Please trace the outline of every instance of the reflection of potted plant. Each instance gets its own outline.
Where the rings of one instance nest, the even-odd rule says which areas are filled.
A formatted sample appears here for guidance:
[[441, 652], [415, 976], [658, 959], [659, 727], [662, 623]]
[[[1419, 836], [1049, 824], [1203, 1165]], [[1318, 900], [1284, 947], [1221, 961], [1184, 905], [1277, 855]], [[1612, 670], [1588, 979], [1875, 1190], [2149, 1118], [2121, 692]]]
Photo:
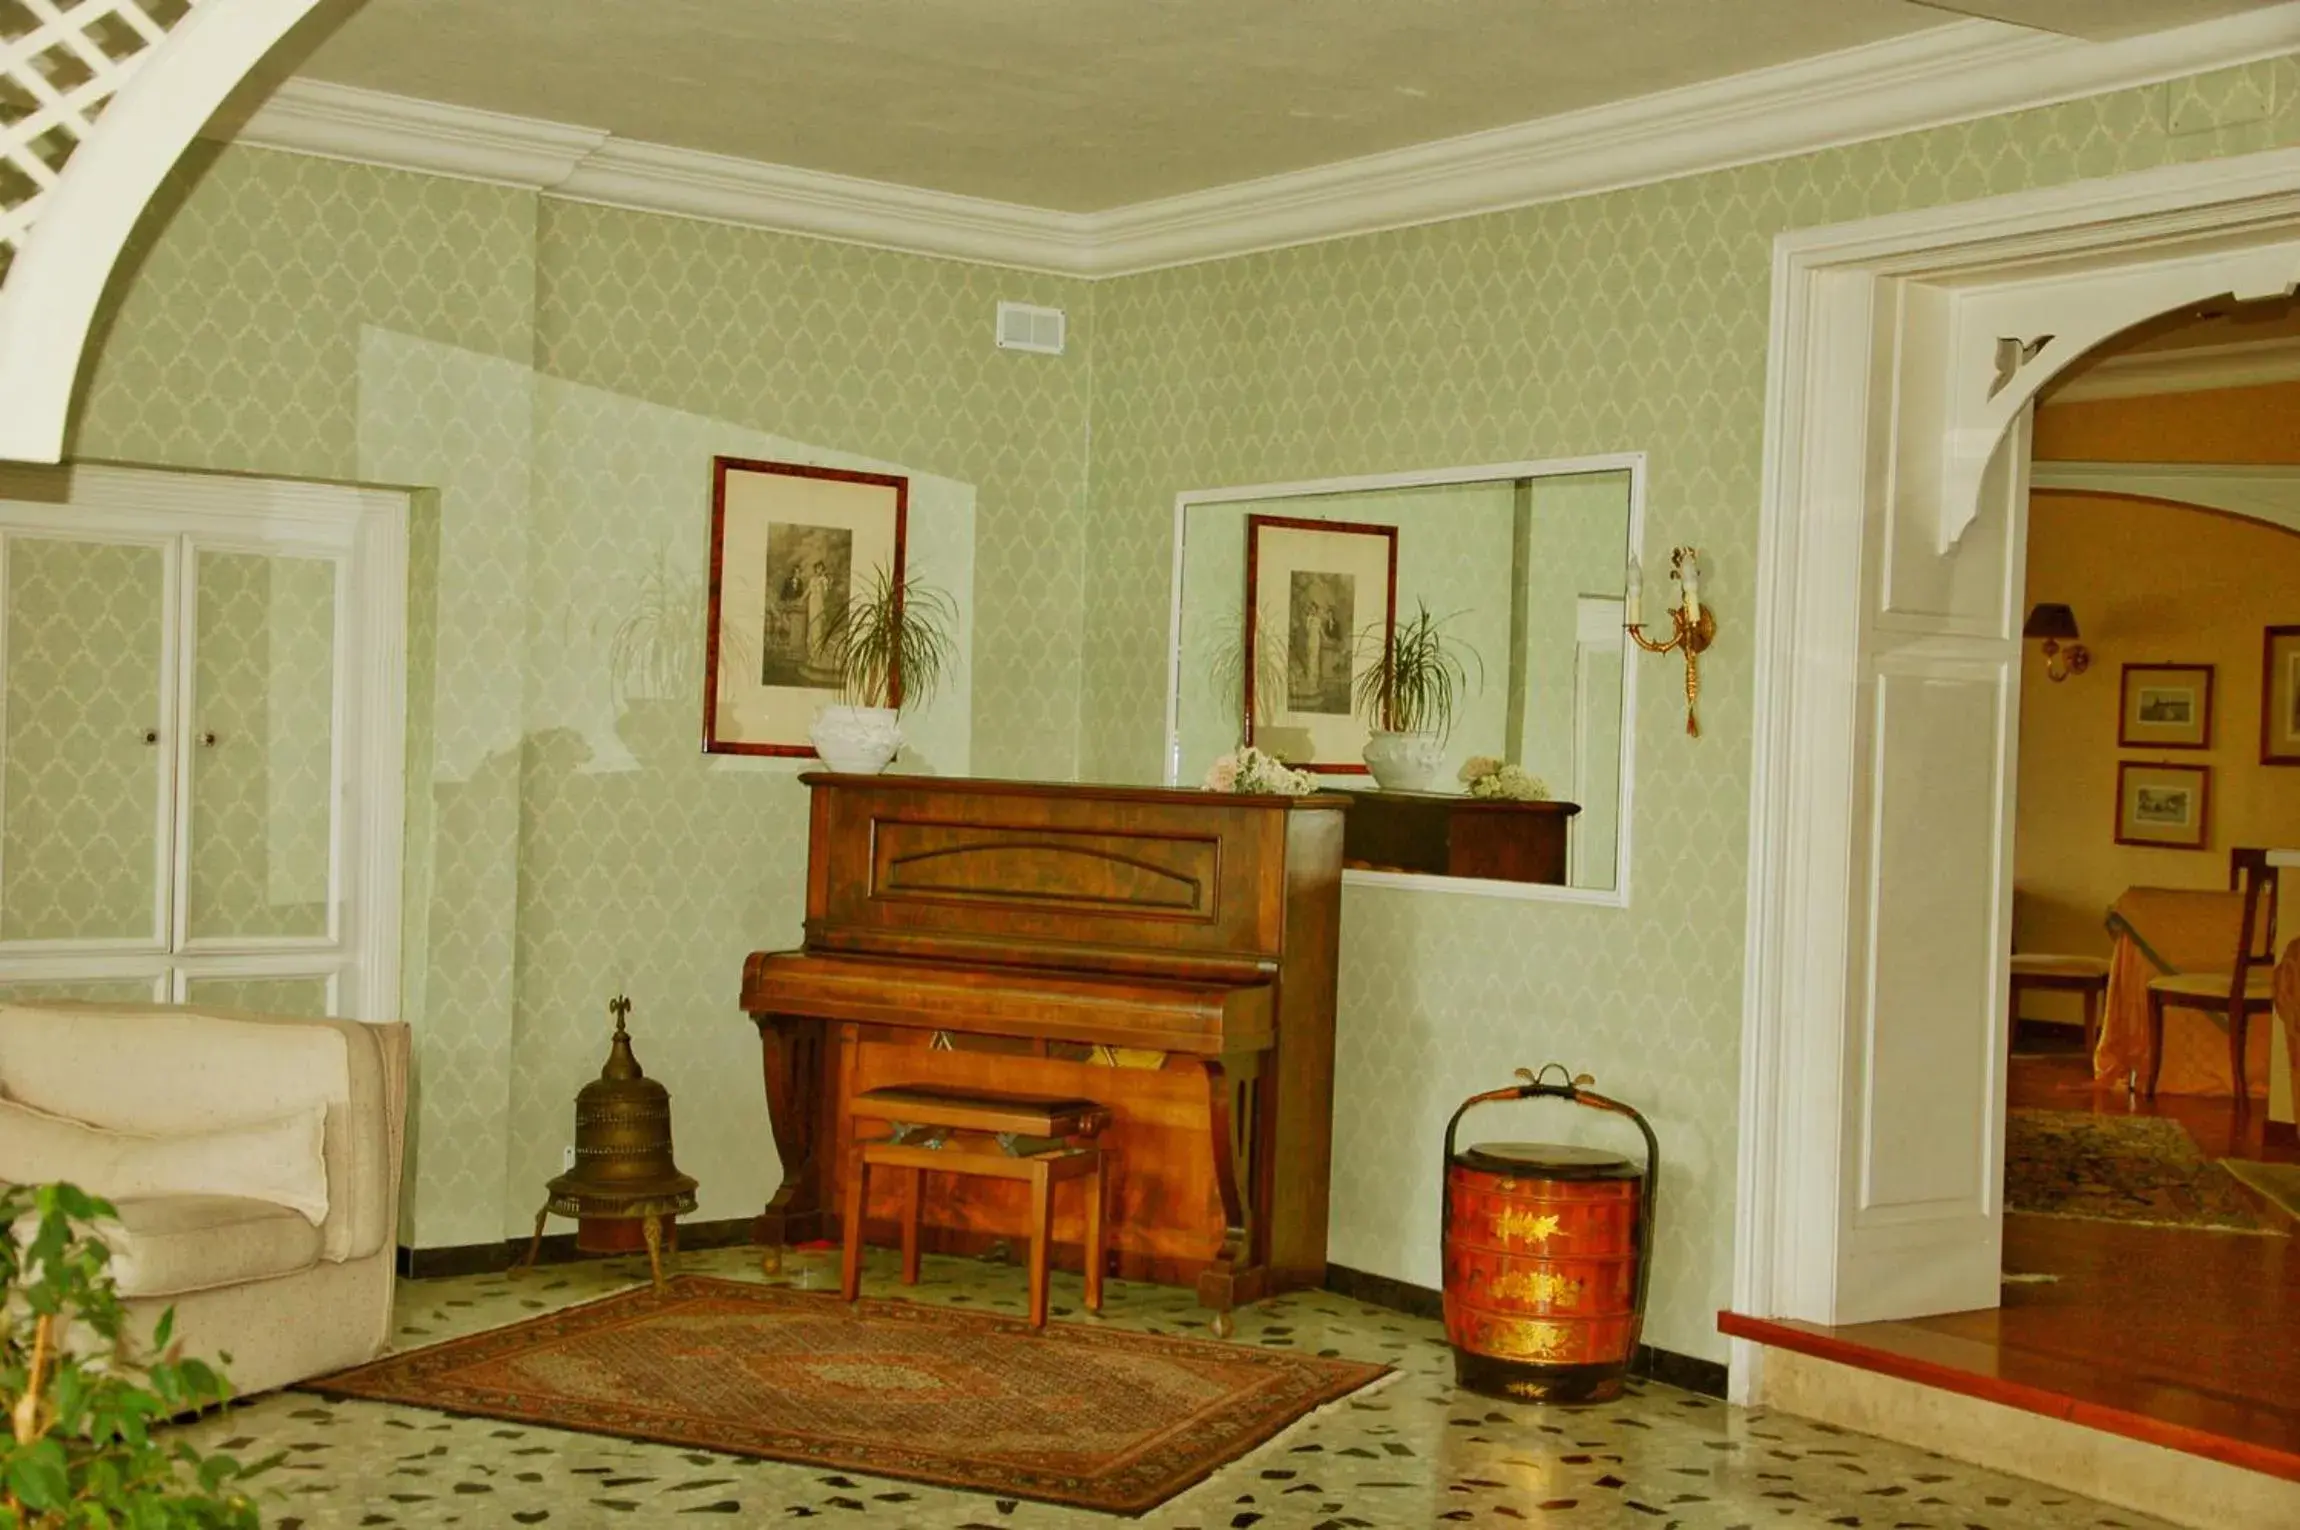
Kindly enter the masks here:
[[222, 1374], [201, 1360], [179, 1357], [171, 1344], [172, 1310], [162, 1317], [153, 1336], [157, 1359], [136, 1354], [106, 1247], [91, 1227], [116, 1216], [112, 1206], [68, 1184], [14, 1185], [0, 1193], [0, 1286], [4, 1286], [5, 1321], [0, 1323], [0, 1404], [14, 1428], [0, 1437], [0, 1521], [13, 1525], [179, 1525], [254, 1530], [260, 1520], [245, 1481], [278, 1465], [280, 1455], [249, 1465], [154, 1436], [152, 1427], [175, 1415], [227, 1401], [231, 1390]]
[[1280, 726], [1276, 720], [1285, 702], [1288, 682], [1287, 650], [1283, 633], [1273, 635], [1257, 613], [1253, 618], [1251, 716], [1246, 715], [1248, 631], [1245, 619], [1214, 642], [1208, 655], [1209, 676], [1216, 697], [1239, 697], [1240, 745], [1252, 744], [1280, 761], [1291, 762], [1310, 759], [1312, 745], [1307, 728]]
[[819, 708], [809, 734], [817, 753], [833, 771], [866, 774], [881, 772], [903, 744], [898, 714], [927, 700], [956, 664], [956, 605], [948, 594], [909, 578], [896, 583], [881, 569], [832, 621], [827, 640], [843, 682], [844, 703]]
[[1482, 664], [1474, 650], [1442, 630], [1451, 617], [1435, 617], [1418, 601], [1416, 615], [1385, 634], [1380, 627], [1369, 628], [1358, 640], [1363, 662], [1354, 684], [1354, 709], [1373, 728], [1363, 756], [1379, 787], [1395, 791], [1426, 790], [1439, 769], [1458, 703], [1469, 693], [1469, 677], [1463, 659], [1478, 667], [1482, 687]]
[[[693, 748], [693, 721], [702, 683], [707, 597], [702, 578], [674, 573], [659, 550], [653, 566], [637, 575], [631, 604], [609, 637], [606, 658], [617, 732], [640, 758], [668, 757]], [[739, 672], [753, 663], [740, 633], [727, 633], [726, 661]]]

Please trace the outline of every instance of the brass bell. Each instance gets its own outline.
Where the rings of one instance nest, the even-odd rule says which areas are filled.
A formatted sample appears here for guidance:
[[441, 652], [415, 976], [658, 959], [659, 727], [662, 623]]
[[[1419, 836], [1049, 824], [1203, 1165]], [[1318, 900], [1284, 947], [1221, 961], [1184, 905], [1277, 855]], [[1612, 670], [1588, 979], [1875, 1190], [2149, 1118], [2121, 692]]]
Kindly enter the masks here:
[[583, 1086], [576, 1096], [575, 1167], [549, 1181], [547, 1202], [537, 1214], [534, 1237], [524, 1264], [534, 1263], [547, 1217], [554, 1213], [578, 1219], [577, 1249], [597, 1253], [622, 1252], [631, 1246], [620, 1224], [639, 1222], [656, 1288], [663, 1287], [661, 1251], [674, 1218], [696, 1209], [696, 1179], [678, 1171], [673, 1156], [669, 1091], [645, 1076], [634, 1055], [626, 1025], [631, 1002], [620, 994], [608, 1007], [616, 1019], [608, 1058], [599, 1078]]

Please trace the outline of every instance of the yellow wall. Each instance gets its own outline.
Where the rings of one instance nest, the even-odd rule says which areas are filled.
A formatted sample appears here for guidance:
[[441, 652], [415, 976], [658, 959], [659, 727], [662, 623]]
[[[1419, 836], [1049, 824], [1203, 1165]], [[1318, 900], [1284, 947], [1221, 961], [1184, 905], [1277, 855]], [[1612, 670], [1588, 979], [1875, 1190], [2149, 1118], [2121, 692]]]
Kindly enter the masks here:
[[2300, 381], [2244, 388], [2050, 404], [2038, 413], [2033, 450], [2036, 460], [2273, 464], [2300, 464], [2300, 433], [2292, 423], [2300, 417]]
[[[2039, 492], [2031, 500], [2027, 600], [2064, 602], [2074, 607], [2093, 660], [2090, 672], [2053, 684], [2034, 643], [2025, 646], [2016, 854], [2017, 943], [2023, 950], [2107, 953], [2109, 942], [2100, 925], [2107, 906], [2129, 885], [2223, 887], [2230, 846], [2300, 844], [2300, 769], [2258, 764], [2263, 626], [2300, 622], [2300, 535], [2239, 517], [2139, 500]], [[2120, 846], [2113, 842], [2117, 762], [2123, 758], [2211, 765], [2210, 842], [2206, 852]], [[2206, 751], [2120, 749], [2116, 743], [2122, 665], [2159, 662], [2210, 663], [2215, 667], [2212, 747]], [[2023, 999], [2031, 1015], [2060, 1015], [2050, 995]]]

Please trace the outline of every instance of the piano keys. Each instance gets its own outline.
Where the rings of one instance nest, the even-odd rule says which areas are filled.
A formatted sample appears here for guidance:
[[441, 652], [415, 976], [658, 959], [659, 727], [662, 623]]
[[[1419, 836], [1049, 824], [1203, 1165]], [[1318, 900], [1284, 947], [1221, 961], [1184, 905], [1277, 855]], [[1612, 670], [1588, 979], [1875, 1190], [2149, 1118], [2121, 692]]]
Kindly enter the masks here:
[[[770, 1121], [784, 1179], [759, 1220], [758, 1240], [773, 1245], [837, 1238], [852, 1095], [869, 1088], [925, 1083], [1095, 1098], [1114, 1113], [1102, 1143], [1114, 1153], [1110, 1231], [1120, 1275], [1193, 1285], [1225, 1333], [1233, 1306], [1324, 1281], [1343, 798], [1240, 796], [1139, 788], [812, 773], [805, 939], [800, 950], [754, 953], [745, 964], [741, 1002], [760, 1030]], [[1024, 1225], [1014, 1187], [993, 1181], [950, 1181], [933, 1189], [922, 1238], [930, 1251], [978, 1252]], [[1057, 1262], [1080, 1257], [1076, 1216], [1056, 1222]], [[892, 1232], [892, 1198], [865, 1214]]]

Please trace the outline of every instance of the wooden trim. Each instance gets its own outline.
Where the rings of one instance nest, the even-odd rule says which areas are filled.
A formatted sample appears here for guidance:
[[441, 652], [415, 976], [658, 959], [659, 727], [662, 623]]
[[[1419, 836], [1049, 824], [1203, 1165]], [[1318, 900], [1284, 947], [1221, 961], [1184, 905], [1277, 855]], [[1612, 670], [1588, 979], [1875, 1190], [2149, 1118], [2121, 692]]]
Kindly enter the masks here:
[[[893, 549], [889, 577], [896, 591], [897, 617], [906, 561], [908, 478], [903, 476], [721, 455], [712, 459], [712, 477], [702, 748], [705, 753], [812, 759], [817, 754], [812, 744], [746, 743], [719, 740], [717, 730], [726, 480], [730, 470], [890, 487], [895, 493]], [[899, 665], [890, 664], [887, 704], [899, 712], [902, 692]]]
[[[2210, 664], [2127, 662], [2121, 666], [2120, 681], [2118, 747], [2154, 750], [2178, 749], [2187, 750], [2209, 750], [2212, 746], [2212, 733], [2215, 666]], [[2130, 738], [2126, 731], [2131, 722], [2130, 694], [2135, 671], [2201, 673], [2203, 677], [2203, 714], [2199, 742], [2181, 743]]]
[[[1263, 528], [1373, 536], [1387, 540], [1384, 642], [1385, 660], [1393, 643], [1396, 612], [1398, 526], [1259, 514], [1249, 514], [1246, 523], [1246, 571], [1242, 650], [1243, 742], [1251, 747], [1254, 737], [1259, 624], [1258, 615], [1259, 536]], [[1371, 774], [1363, 761], [1334, 763], [1306, 762], [1297, 768], [1323, 774]], [[1345, 634], [1353, 657], [1352, 673], [1354, 689], [1356, 633]]]
[[2300, 1454], [2222, 1436], [2030, 1384], [1970, 1371], [1852, 1340], [1819, 1324], [1751, 1318], [1728, 1310], [1718, 1313], [1718, 1331], [1736, 1338], [1994, 1403], [2289, 1480], [2300, 1481]]
[[[2114, 806], [2114, 843], [2127, 846], [2182, 851], [2208, 851], [2211, 846], [2211, 766], [2162, 761], [2126, 761], [2119, 761]], [[2125, 782], [2128, 772], [2135, 769], [2188, 773], [2198, 777], [2198, 789], [2202, 802], [2198, 828], [2198, 840], [2193, 844], [2126, 837], [2124, 829]]]
[[2261, 740], [2260, 763], [2267, 766], [2300, 766], [2300, 753], [2278, 754], [2273, 749], [2276, 688], [2273, 668], [2277, 641], [2281, 638], [2300, 640], [2300, 625], [2275, 625], [2264, 628], [2261, 709]]

